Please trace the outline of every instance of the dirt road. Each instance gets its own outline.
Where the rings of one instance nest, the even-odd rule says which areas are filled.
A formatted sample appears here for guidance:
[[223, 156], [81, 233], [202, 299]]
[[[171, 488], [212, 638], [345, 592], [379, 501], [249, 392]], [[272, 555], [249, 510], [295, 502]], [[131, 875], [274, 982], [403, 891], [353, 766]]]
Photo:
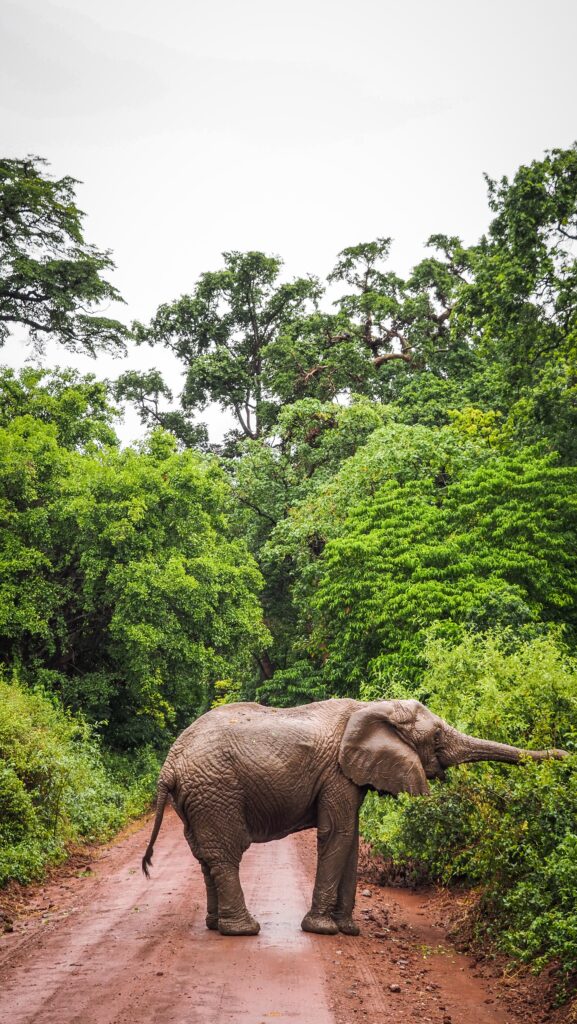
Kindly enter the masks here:
[[155, 850], [153, 876], [147, 883], [138, 864], [146, 844], [150, 823], [96, 854], [90, 870], [57, 879], [37, 891], [27, 913], [16, 921], [15, 931], [0, 939], [0, 1021], [4, 1024], [166, 1024], [228, 1024], [294, 1024], [349, 1024], [353, 1021], [405, 1024], [504, 1024], [518, 1019], [494, 991], [494, 983], [480, 977], [469, 959], [456, 953], [446, 940], [442, 928], [431, 920], [422, 896], [361, 883], [357, 908], [364, 934], [359, 938], [305, 935], [299, 927], [310, 894], [314, 861], [314, 835], [310, 833], [251, 848], [243, 860], [241, 873], [248, 905], [262, 923], [259, 937], [227, 938], [204, 928], [204, 894], [200, 869], [191, 857], [175, 814], [167, 815]]

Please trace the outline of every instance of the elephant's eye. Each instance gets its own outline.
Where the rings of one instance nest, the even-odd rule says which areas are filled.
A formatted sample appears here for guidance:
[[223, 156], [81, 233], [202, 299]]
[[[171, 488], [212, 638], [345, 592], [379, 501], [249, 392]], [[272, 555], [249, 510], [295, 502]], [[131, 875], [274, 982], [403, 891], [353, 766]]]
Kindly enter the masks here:
[[436, 745], [440, 744], [442, 737], [442, 730], [439, 726], [435, 730], [434, 735], [434, 739], [435, 745]]

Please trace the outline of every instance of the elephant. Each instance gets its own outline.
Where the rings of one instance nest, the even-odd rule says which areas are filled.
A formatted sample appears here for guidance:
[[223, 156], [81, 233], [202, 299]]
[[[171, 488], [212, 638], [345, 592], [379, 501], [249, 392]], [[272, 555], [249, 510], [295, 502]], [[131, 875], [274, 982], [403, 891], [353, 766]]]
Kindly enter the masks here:
[[156, 817], [142, 865], [146, 877], [169, 795], [183, 823], [186, 840], [202, 868], [207, 894], [206, 926], [225, 935], [257, 935], [260, 925], [247, 910], [239, 879], [239, 861], [251, 843], [263, 843], [306, 829], [317, 828], [317, 867], [311, 906], [300, 925], [306, 932], [358, 935], [360, 930], [352, 917], [355, 902], [360, 808], [368, 789], [395, 796], [402, 792], [417, 795], [428, 794], [428, 779], [444, 779], [446, 767], [474, 761], [518, 762], [527, 756], [535, 760], [565, 757], [561, 750], [530, 751], [462, 734], [416, 700], [384, 700], [367, 702], [341, 697], [291, 708], [266, 707], [253, 702], [222, 705], [202, 715], [179, 736], [169, 751], [158, 780]]

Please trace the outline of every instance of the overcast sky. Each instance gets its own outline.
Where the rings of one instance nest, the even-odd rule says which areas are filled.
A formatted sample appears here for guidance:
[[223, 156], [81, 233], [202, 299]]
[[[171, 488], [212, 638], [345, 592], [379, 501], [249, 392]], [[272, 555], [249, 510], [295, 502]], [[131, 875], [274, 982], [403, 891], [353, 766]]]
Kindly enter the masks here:
[[[67, 0], [0, 0], [0, 119], [3, 156], [41, 155], [50, 161], [54, 175], [70, 174], [83, 182], [77, 191], [89, 241], [112, 250], [117, 267], [114, 282], [126, 300], [123, 317], [147, 319], [159, 304], [189, 290], [200, 272], [218, 268], [223, 249], [259, 249], [282, 256], [289, 274], [328, 273], [340, 248], [383, 235], [394, 236], [391, 266], [402, 273], [422, 257], [427, 236], [440, 230], [474, 242], [488, 223], [484, 175], [512, 174], [519, 164], [540, 157], [546, 148], [569, 146], [577, 137], [577, 3], [573, 0], [347, 0], [163, 0]], [[79, 360], [50, 348], [46, 359], [116, 377], [126, 367], [120, 362]], [[128, 364], [163, 365], [166, 353], [138, 350]], [[27, 356], [21, 345], [11, 341], [0, 357], [15, 366]], [[128, 419], [124, 437], [137, 433], [136, 420]], [[178, 390], [178, 374], [167, 366], [173, 384]]]

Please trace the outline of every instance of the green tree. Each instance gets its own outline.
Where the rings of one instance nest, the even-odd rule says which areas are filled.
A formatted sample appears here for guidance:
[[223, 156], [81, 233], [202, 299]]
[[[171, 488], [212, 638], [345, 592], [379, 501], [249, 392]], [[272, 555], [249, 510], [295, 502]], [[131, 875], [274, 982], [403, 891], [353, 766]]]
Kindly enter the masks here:
[[[318, 584], [327, 542], [346, 533], [348, 516], [354, 507], [372, 496], [390, 478], [397, 479], [404, 485], [423, 476], [428, 480], [444, 480], [448, 473], [456, 473], [463, 462], [478, 462], [480, 447], [458, 438], [454, 432], [443, 432], [391, 422], [391, 411], [364, 398], [349, 407], [339, 407], [332, 403], [321, 404], [309, 399], [283, 410], [281, 421], [285, 426], [297, 484], [291, 488], [292, 498], [287, 504], [286, 512], [268, 534], [257, 555], [266, 583], [263, 597], [274, 642], [272, 660], [277, 671], [273, 680], [261, 693], [273, 701], [284, 701], [283, 693], [289, 672], [291, 685], [298, 664], [302, 677], [308, 679], [304, 690], [312, 695], [317, 692], [323, 662], [322, 641], [312, 650], [311, 637], [316, 615], [312, 603]], [[332, 681], [327, 677], [328, 692], [332, 692]]]
[[18, 373], [8, 368], [0, 368], [0, 425], [6, 427], [17, 417], [28, 415], [41, 423], [52, 424], [56, 427], [58, 444], [65, 448], [82, 450], [99, 445], [110, 446], [118, 443], [113, 424], [117, 414], [116, 410], [111, 404], [107, 385], [92, 375], [82, 376], [72, 369], [50, 371], [26, 366]]
[[95, 309], [105, 303], [122, 300], [117, 290], [101, 274], [114, 268], [109, 252], [99, 250], [85, 241], [82, 228], [83, 215], [75, 203], [76, 180], [68, 176], [58, 179], [51, 179], [46, 171], [46, 161], [35, 156], [22, 160], [0, 159], [0, 345], [15, 326], [23, 327], [38, 346], [51, 337], [72, 350], [85, 350], [94, 356], [99, 349], [124, 352], [127, 330], [119, 321], [102, 316]]
[[275, 421], [276, 411], [275, 399], [266, 392], [263, 376], [263, 362], [267, 346], [289, 322], [320, 294], [318, 282], [312, 278], [298, 278], [290, 282], [278, 283], [283, 261], [259, 252], [225, 252], [224, 269], [202, 274], [193, 291], [174, 302], [160, 306], [149, 325], [135, 324], [134, 330], [138, 343], [162, 344], [174, 352], [186, 367], [186, 380], [181, 400], [184, 411], [201, 410], [213, 401], [234, 415], [237, 426], [232, 439], [245, 438], [256, 439]]
[[436, 623], [444, 636], [458, 638], [465, 627], [483, 631], [495, 626], [510, 626], [518, 632], [541, 623], [563, 623], [572, 644], [577, 637], [576, 537], [577, 525], [577, 471], [526, 452], [519, 458], [494, 454], [480, 466], [453, 478], [447, 473], [403, 484], [397, 480], [388, 480], [369, 498], [352, 510], [340, 537], [328, 541], [318, 565], [318, 585], [310, 601], [317, 620], [312, 646], [322, 651], [325, 674], [346, 691], [361, 684], [366, 677], [391, 677], [398, 674], [417, 683], [423, 671], [421, 655], [425, 631]]
[[113, 389], [115, 398], [120, 401], [127, 400], [135, 405], [142, 424], [151, 428], [160, 427], [171, 432], [183, 447], [203, 449], [208, 448], [208, 433], [206, 424], [194, 421], [192, 409], [161, 409], [161, 402], [172, 402], [173, 396], [171, 389], [167, 386], [160, 372], [156, 368], [147, 371], [127, 370], [115, 381]]
[[[290, 558], [269, 556], [267, 542], [274, 530], [281, 531], [289, 510], [330, 480], [341, 465], [389, 417], [386, 408], [363, 398], [343, 406], [310, 398], [284, 406], [279, 414], [274, 441], [262, 439], [244, 442], [239, 459], [227, 464], [234, 482], [233, 492], [236, 505], [234, 519], [236, 533], [245, 540], [256, 559], [264, 577], [262, 600], [265, 620], [272, 633], [273, 643], [258, 657], [262, 680], [269, 679], [278, 668], [283, 672], [291, 665], [293, 649], [298, 632], [298, 610], [290, 595], [294, 579], [294, 567]], [[293, 694], [284, 675], [274, 684], [277, 695], [280, 687]]]
[[24, 680], [38, 681], [55, 692], [67, 707], [84, 712], [91, 721], [103, 722], [106, 741], [123, 750], [148, 742], [163, 742], [192, 718], [210, 700], [210, 689], [215, 679], [245, 677], [252, 658], [266, 639], [258, 597], [260, 576], [244, 545], [231, 536], [228, 523], [230, 498], [227, 481], [215, 460], [190, 451], [179, 454], [170, 435], [156, 431], [142, 451], [109, 449], [84, 454], [58, 444], [58, 426], [24, 414], [0, 430], [0, 567], [0, 637], [6, 663], [19, 667]]
[[469, 360], [469, 349], [451, 327], [451, 315], [459, 288], [469, 277], [469, 257], [459, 239], [436, 235], [427, 242], [437, 253], [419, 263], [405, 281], [386, 267], [392, 239], [382, 238], [343, 249], [328, 279], [330, 284], [345, 286], [350, 290], [336, 300], [337, 314], [318, 312], [295, 318], [269, 348], [267, 365], [271, 390], [281, 396], [285, 402], [306, 396], [328, 401], [344, 391], [360, 393], [390, 401], [395, 400], [409, 382], [425, 374], [445, 380], [449, 371], [462, 371], [461, 363]]
[[558, 449], [569, 462], [577, 458], [575, 408], [577, 360], [577, 259], [574, 251], [577, 238], [577, 143], [569, 149], [554, 149], [542, 159], [520, 167], [510, 182], [505, 176], [498, 182], [488, 178], [489, 202], [494, 215], [488, 233], [471, 252], [472, 279], [461, 293], [457, 317], [493, 378], [493, 393], [503, 411], [507, 412], [520, 440], [545, 440], [549, 447]]
[[445, 264], [435, 258], [424, 259], [405, 282], [395, 273], [385, 270], [383, 265], [389, 255], [391, 239], [385, 238], [343, 249], [329, 278], [329, 282], [346, 284], [355, 290], [338, 299], [338, 305], [355, 326], [372, 358], [372, 364], [375, 370], [390, 362], [399, 361], [408, 365], [426, 363], [427, 357], [435, 353], [440, 343], [447, 339], [455, 280], [460, 280], [467, 267], [467, 254], [458, 240], [434, 235], [427, 244], [443, 249]]
[[459, 418], [454, 427], [438, 429], [392, 422], [372, 432], [367, 441], [330, 476], [294, 505], [270, 534], [258, 558], [266, 579], [284, 579], [286, 608], [276, 611], [280, 620], [291, 622], [292, 640], [286, 665], [308, 657], [334, 693], [355, 693], [367, 678], [404, 677], [417, 686], [422, 670], [423, 632], [437, 622], [445, 635], [457, 638], [465, 628], [483, 629], [508, 624], [522, 633], [548, 621], [565, 625], [573, 639], [577, 625], [577, 595], [572, 580], [576, 521], [575, 472], [529, 450], [520, 455], [508, 454], [507, 445], [490, 415]]

